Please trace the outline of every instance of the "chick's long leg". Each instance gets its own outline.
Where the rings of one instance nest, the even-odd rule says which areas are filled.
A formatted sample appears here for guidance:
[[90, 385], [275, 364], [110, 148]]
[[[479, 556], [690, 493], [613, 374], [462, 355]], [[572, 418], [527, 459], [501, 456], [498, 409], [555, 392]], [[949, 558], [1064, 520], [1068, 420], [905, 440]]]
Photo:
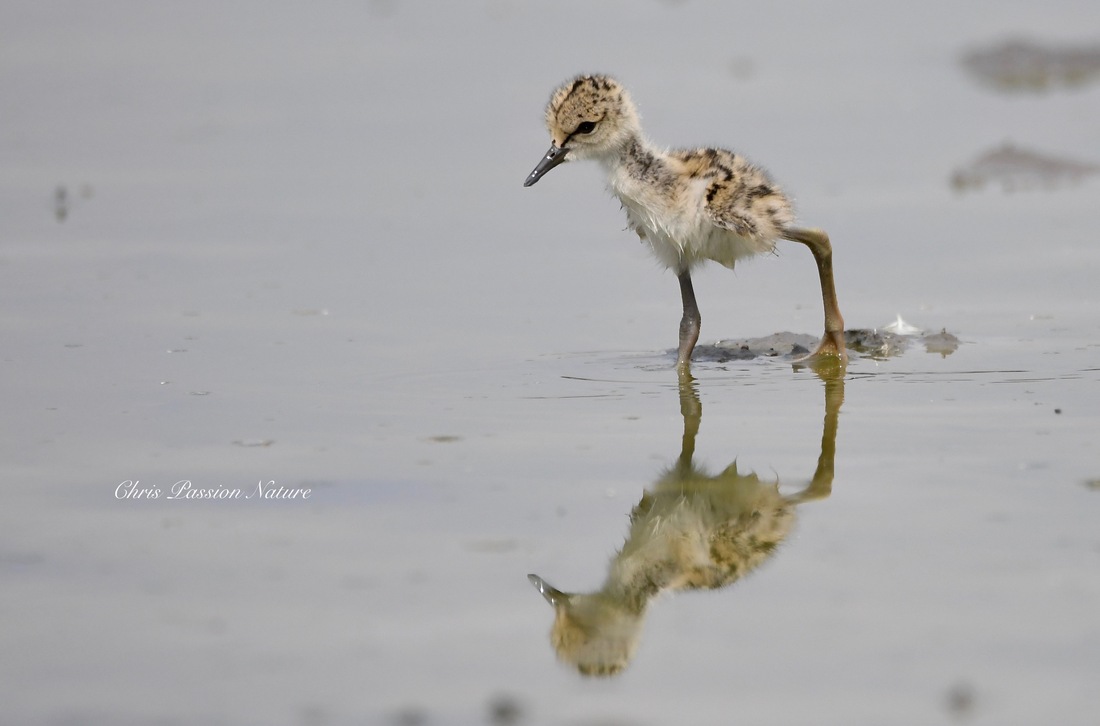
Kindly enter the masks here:
[[832, 262], [832, 248], [828, 235], [824, 230], [816, 229], [788, 228], [783, 232], [783, 238], [807, 245], [814, 257], [818, 270], [824, 309], [825, 327], [824, 335], [817, 349], [807, 357], [813, 359], [828, 356], [839, 357], [842, 362], [847, 360], [844, 337], [844, 323], [839, 308], [834, 284]]
[[691, 355], [699, 337], [701, 325], [701, 316], [697, 304], [689, 271], [685, 270], [678, 275], [683, 305], [683, 314], [679, 328], [679, 342], [677, 366], [681, 371], [686, 370], [690, 364]]

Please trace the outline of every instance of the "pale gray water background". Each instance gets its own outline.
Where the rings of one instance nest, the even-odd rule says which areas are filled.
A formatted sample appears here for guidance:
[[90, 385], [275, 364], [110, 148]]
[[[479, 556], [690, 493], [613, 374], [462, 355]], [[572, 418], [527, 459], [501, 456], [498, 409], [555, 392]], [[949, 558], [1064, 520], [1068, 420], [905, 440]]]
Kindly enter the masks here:
[[[1016, 35], [1052, 42], [1096, 42], [1100, 11], [1095, 2], [872, 3], [408, 3], [5, 3], [0, 9], [0, 337], [2, 367], [0, 564], [0, 724], [476, 724], [488, 722], [534, 724], [1097, 724], [1100, 714], [1100, 452], [1100, 180], [1014, 194], [952, 191], [951, 172], [1002, 141], [1100, 164], [1100, 85], [1006, 95], [981, 86], [960, 67], [964, 51]], [[524, 577], [535, 571], [563, 589], [594, 589], [626, 532], [629, 509], [678, 453], [682, 423], [672, 363], [679, 303], [675, 280], [646, 257], [592, 166], [562, 166], [529, 190], [520, 184], [548, 145], [541, 109], [555, 83], [586, 69], [616, 73], [633, 91], [651, 137], [664, 144], [726, 144], [765, 164], [796, 197], [802, 219], [833, 236], [841, 304], [849, 327], [876, 327], [895, 318], [957, 334], [964, 344], [947, 359], [915, 347], [895, 360], [853, 359], [848, 370], [831, 498], [802, 506], [796, 532], [767, 566], [731, 589], [666, 597], [653, 605], [634, 664], [616, 680], [586, 680], [556, 661], [546, 636], [553, 614]], [[814, 471], [824, 410], [822, 381], [779, 360], [697, 364], [703, 418], [696, 461], [798, 482]], [[804, 249], [784, 248], [779, 256], [697, 276], [704, 340], [820, 330], [814, 267]], [[165, 490], [175, 482], [252, 489], [259, 480], [314, 490], [309, 501], [118, 501], [114, 488], [128, 479]]]

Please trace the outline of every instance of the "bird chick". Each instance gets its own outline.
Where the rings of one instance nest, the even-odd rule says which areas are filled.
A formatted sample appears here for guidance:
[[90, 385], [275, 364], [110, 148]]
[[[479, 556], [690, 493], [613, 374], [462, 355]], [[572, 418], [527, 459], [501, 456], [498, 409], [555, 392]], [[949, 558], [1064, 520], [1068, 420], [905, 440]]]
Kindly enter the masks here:
[[709, 259], [732, 269], [737, 260], [773, 250], [780, 238], [808, 245], [817, 262], [825, 314], [825, 333], [817, 349], [804, 359], [814, 362], [830, 359], [846, 360], [843, 326], [833, 283], [831, 243], [824, 230], [795, 228], [792, 202], [764, 170], [734, 152], [718, 148], [700, 148], [668, 151], [655, 146], [643, 134], [637, 109], [625, 87], [606, 75], [583, 75], [569, 81], [554, 91], [546, 109], [546, 122], [553, 144], [523, 184], [531, 187], [553, 168], [567, 161], [594, 159], [604, 167], [610, 188], [624, 206], [630, 227], [648, 244], [659, 261], [678, 275], [683, 303], [677, 366], [686, 371], [699, 336], [701, 319], [689, 272]]

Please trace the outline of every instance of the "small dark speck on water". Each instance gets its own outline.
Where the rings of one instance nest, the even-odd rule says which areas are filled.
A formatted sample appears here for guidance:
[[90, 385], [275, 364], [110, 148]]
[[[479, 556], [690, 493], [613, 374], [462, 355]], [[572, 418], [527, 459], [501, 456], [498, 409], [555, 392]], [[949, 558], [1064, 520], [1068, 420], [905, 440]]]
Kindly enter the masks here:
[[1055, 414], [1060, 414], [1062, 413], [1062, 409], [1060, 408], [1055, 408], [1054, 411]]
[[311, 704], [304, 707], [299, 714], [299, 723], [303, 726], [323, 726], [330, 723], [330, 716], [324, 707], [316, 704]]
[[727, 65], [727, 69], [730, 75], [737, 80], [742, 81], [748, 80], [753, 76], [754, 67], [752, 58], [748, 56], [739, 56], [730, 60]]
[[58, 222], [64, 222], [68, 215], [69, 207], [67, 188], [63, 185], [61, 185], [56, 188], [54, 196], [54, 213]]
[[975, 695], [973, 686], [964, 682], [958, 682], [949, 688], [945, 697], [945, 703], [948, 713], [956, 719], [962, 719], [972, 715], [975, 704]]
[[[63, 184], [59, 184], [54, 190], [53, 201], [53, 212], [55, 217], [58, 222], [64, 222], [69, 215], [72, 208], [72, 203], [73, 195], [71, 195], [67, 186]], [[90, 184], [85, 182], [78, 187], [78, 195], [82, 200], [90, 199], [93, 195], [93, 188]]]
[[426, 713], [421, 709], [414, 707], [409, 707], [398, 712], [393, 715], [391, 721], [395, 726], [421, 726], [427, 723], [428, 719]]
[[489, 708], [490, 722], [495, 726], [512, 726], [519, 723], [522, 719], [523, 713], [522, 709], [517, 700], [509, 696], [498, 696], [489, 703]]
[[461, 441], [463, 437], [455, 435], [435, 435], [428, 437], [427, 441], [437, 443], [451, 443]]

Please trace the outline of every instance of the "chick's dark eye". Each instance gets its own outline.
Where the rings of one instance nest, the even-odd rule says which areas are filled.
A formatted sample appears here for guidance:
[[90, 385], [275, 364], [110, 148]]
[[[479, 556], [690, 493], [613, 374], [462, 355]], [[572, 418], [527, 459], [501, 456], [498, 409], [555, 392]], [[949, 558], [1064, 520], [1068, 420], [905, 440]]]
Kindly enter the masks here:
[[589, 121], [584, 121], [577, 126], [576, 133], [585, 134], [591, 133], [595, 129], [596, 125], [595, 122]]

